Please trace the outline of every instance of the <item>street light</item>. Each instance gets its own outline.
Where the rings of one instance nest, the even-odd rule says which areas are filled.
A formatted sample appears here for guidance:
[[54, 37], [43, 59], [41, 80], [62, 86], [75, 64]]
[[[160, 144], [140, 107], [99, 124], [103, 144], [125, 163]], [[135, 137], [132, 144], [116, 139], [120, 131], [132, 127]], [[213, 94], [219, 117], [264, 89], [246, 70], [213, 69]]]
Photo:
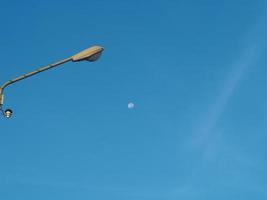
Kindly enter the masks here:
[[12, 79], [6, 82], [1, 86], [0, 87], [0, 111], [6, 118], [10, 118], [12, 115], [12, 110], [10, 109], [3, 110], [4, 98], [4, 89], [8, 86], [14, 83], [29, 77], [35, 75], [39, 73], [58, 66], [70, 61], [74, 62], [85, 61], [93, 62], [99, 59], [104, 49], [102, 48], [104, 47], [97, 46], [93, 46], [78, 53], [70, 57], [57, 62], [44, 67], [39, 68], [33, 71], [18, 77], [14, 79]]

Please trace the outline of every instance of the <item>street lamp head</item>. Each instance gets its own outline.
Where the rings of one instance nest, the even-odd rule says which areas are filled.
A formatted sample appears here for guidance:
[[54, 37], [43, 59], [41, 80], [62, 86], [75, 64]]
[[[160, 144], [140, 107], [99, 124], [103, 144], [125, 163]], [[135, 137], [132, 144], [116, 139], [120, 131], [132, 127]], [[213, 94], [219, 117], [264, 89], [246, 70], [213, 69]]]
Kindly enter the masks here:
[[80, 52], [71, 57], [71, 59], [73, 62], [84, 61], [88, 61], [93, 62], [97, 60], [98, 60], [102, 53], [104, 49], [103, 47], [98, 46], [94, 46], [92, 47], [91, 47]]
[[13, 111], [10, 109], [6, 109], [4, 112], [4, 114], [6, 118], [10, 118], [12, 115]]
[[76, 62], [83, 61], [88, 61], [93, 62], [99, 59], [104, 49], [103, 47], [99, 46], [93, 46], [80, 52], [72, 56], [65, 59], [49, 65], [44, 67], [42, 67], [33, 71], [18, 77], [14, 79], [12, 79], [6, 82], [2, 85], [0, 85], [0, 115], [1, 113], [4, 117], [9, 118], [12, 116], [13, 111], [10, 109], [8, 109], [4, 110], [3, 107], [4, 101], [4, 97], [3, 92], [6, 87], [14, 83], [22, 80], [26, 78], [30, 77], [39, 73], [58, 66], [70, 61]]

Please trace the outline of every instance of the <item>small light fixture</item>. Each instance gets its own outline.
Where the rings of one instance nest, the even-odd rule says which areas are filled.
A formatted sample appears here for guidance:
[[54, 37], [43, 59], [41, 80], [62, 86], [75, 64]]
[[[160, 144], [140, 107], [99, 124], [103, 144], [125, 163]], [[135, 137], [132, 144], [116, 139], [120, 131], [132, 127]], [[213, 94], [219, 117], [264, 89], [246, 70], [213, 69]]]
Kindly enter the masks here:
[[12, 115], [13, 111], [10, 109], [6, 109], [4, 112], [4, 114], [6, 118], [10, 118]]

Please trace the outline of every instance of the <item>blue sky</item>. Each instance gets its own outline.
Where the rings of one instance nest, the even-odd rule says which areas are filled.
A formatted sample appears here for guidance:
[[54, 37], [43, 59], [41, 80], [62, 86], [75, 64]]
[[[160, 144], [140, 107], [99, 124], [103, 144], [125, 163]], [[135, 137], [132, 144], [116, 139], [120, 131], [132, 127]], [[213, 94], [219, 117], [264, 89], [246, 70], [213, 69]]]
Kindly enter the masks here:
[[[267, 163], [266, 159], [267, 145], [267, 93], [265, 89], [267, 82], [266, 2], [262, 0], [249, 1], [237, 0], [214, 1], [210, 0], [168, 1], [126, 1], [118, 0], [84, 1], [17, 1], [1, 1], [0, 14], [1, 31], [0, 36], [0, 50], [1, 54], [0, 81], [3, 82], [39, 67], [67, 57], [95, 44], [102, 45], [105, 49], [103, 56], [98, 62], [69, 63], [13, 85], [5, 90], [5, 106], [14, 109], [14, 116], [11, 120], [1, 119], [0, 150], [0, 199], [11, 200], [17, 199], [38, 200], [74, 199], [169, 200], [186, 199], [190, 200], [229, 199], [267, 199]], [[134, 110], [126, 108], [129, 101], [135, 104]]]

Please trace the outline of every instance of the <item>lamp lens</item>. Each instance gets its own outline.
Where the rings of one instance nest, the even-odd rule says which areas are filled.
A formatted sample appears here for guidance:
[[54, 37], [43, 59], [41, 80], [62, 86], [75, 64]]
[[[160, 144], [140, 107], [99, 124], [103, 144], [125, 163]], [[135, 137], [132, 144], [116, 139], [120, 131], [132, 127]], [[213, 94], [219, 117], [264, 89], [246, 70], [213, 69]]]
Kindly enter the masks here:
[[87, 58], [86, 60], [90, 62], [93, 62], [99, 59], [102, 53], [103, 52], [99, 52]]

